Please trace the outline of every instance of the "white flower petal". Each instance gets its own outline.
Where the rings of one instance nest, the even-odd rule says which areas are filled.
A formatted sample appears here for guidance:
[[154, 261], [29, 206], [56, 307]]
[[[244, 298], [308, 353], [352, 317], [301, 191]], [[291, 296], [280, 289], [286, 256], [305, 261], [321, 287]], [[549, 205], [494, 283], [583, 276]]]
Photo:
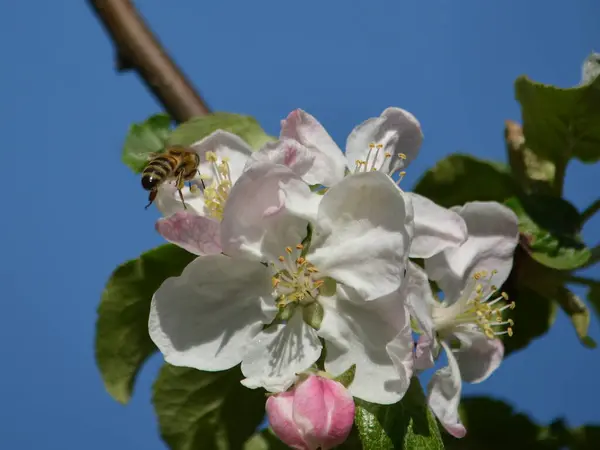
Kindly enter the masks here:
[[271, 294], [270, 273], [262, 264], [253, 261], [235, 260], [223, 255], [209, 255], [196, 258], [184, 270], [181, 276], [167, 279], [156, 292], [153, 297], [149, 320], [149, 331], [152, 339], [164, 356], [166, 361], [172, 365], [189, 367], [209, 371], [225, 370], [238, 364], [242, 359], [244, 346], [261, 330], [263, 324], [271, 322], [276, 312]]
[[438, 253], [448, 248], [457, 247], [464, 243], [468, 237], [467, 227], [465, 222], [461, 216], [452, 210], [442, 207], [425, 197], [414, 193], [407, 193], [411, 198], [414, 210], [414, 236], [410, 250], [410, 257], [415, 258], [429, 258]]
[[461, 376], [463, 381], [471, 383], [480, 383], [489, 377], [499, 366], [503, 360], [504, 352], [504, 347], [501, 339], [489, 339], [476, 327], [463, 326], [454, 332], [454, 336], [460, 340], [462, 345], [460, 349], [454, 353], [459, 367]]
[[[202, 216], [206, 216], [204, 196], [201, 187], [193, 193], [186, 185], [182, 190], [183, 197], [185, 202], [186, 208], [184, 208], [181, 198], [177, 190], [174, 182], [164, 182], [158, 189], [156, 198], [154, 204], [164, 217], [168, 217], [180, 211], [187, 211]], [[199, 184], [199, 182], [194, 181], [194, 184]]]
[[423, 371], [428, 369], [434, 366], [435, 364], [434, 350], [435, 340], [426, 335], [421, 335], [418, 340], [415, 347], [415, 353], [414, 366], [415, 370]]
[[[372, 302], [363, 302], [355, 292], [338, 284], [336, 296], [330, 297], [319, 297], [325, 313], [318, 334], [326, 340], [326, 356], [325, 367], [328, 372], [334, 374], [340, 374], [356, 363], [355, 377], [349, 388], [352, 395], [371, 402], [382, 404], [391, 404], [400, 400], [408, 387], [412, 373], [412, 341], [409, 328], [407, 328], [408, 318], [402, 303], [396, 293]], [[386, 347], [391, 342], [391, 351], [395, 353], [396, 366]], [[407, 348], [410, 358], [405, 357]]]
[[445, 349], [448, 360], [448, 365], [435, 373], [428, 384], [428, 403], [431, 408], [446, 430], [453, 436], [459, 438], [464, 437], [466, 431], [461, 422], [458, 412], [458, 407], [460, 402], [461, 388], [461, 381], [459, 369], [450, 349], [445, 343], [441, 343]]
[[398, 290], [402, 282], [413, 232], [413, 215], [410, 201], [388, 176], [379, 172], [351, 174], [327, 191], [319, 206], [317, 225], [313, 234], [313, 241], [308, 258], [321, 272], [355, 289], [367, 300], [372, 300]]
[[191, 147], [200, 157], [201, 165], [200, 163], [199, 170], [202, 175], [208, 175], [213, 176], [213, 163], [206, 161], [206, 152], [210, 151], [216, 153], [217, 157], [221, 161], [227, 158], [229, 166], [231, 180], [233, 184], [241, 175], [248, 160], [252, 153], [252, 149], [238, 136], [223, 130], [218, 130], [203, 139], [191, 145]]
[[[262, 259], [264, 240], [268, 233], [270, 227], [269, 222], [278, 221], [281, 214], [289, 214], [308, 220], [314, 220], [317, 214], [318, 205], [321, 200], [321, 196], [310, 192], [310, 188], [295, 174], [287, 167], [267, 162], [256, 162], [248, 167], [231, 191], [225, 207], [223, 219], [221, 226], [221, 239], [224, 253], [229, 255], [242, 254], [250, 254]], [[302, 239], [306, 233], [306, 221], [301, 227]]]
[[494, 285], [501, 286], [508, 276], [512, 268], [514, 251], [518, 241], [519, 234], [517, 217], [510, 209], [496, 202], [470, 202], [461, 207], [452, 208], [466, 221], [469, 236], [466, 242], [457, 248], [451, 248], [430, 258], [425, 261], [425, 268], [430, 279], [436, 281], [448, 299], [456, 299], [467, 282], [476, 272], [485, 270], [489, 273], [497, 271], [492, 280]]
[[306, 370], [317, 361], [321, 353], [322, 347], [315, 330], [303, 321], [301, 311], [297, 311], [287, 323], [274, 325], [260, 332], [246, 347], [241, 367], [242, 372], [246, 378], [243, 382], [244, 385], [251, 388], [261, 386], [271, 392], [281, 392], [288, 388], [296, 379], [296, 374]]
[[162, 218], [158, 220], [155, 226], [156, 230], [168, 241], [177, 245], [193, 254], [199, 255], [216, 254], [221, 253], [220, 230], [220, 223], [212, 219], [198, 215], [194, 213], [185, 211], [180, 211], [167, 218]]
[[303, 179], [306, 183], [311, 184], [321, 183], [320, 179], [313, 169], [315, 157], [309, 150], [297, 141], [290, 139], [285, 139], [273, 142], [269, 142], [262, 147], [259, 151], [253, 153], [250, 160], [246, 164], [247, 167], [257, 161], [265, 161], [286, 166]]
[[417, 265], [409, 261], [403, 291], [406, 299], [406, 303], [411, 315], [417, 322], [422, 331], [432, 340], [434, 336], [432, 310], [438, 303], [433, 296], [426, 273]]
[[315, 157], [312, 170], [315, 179], [320, 179], [316, 183], [329, 187], [340, 181], [344, 176], [346, 168], [346, 160], [342, 152], [321, 124], [311, 115], [300, 109], [291, 112], [286, 119], [282, 121], [282, 126], [280, 138], [294, 139], [308, 149]]
[[[346, 148], [346, 155], [349, 167], [353, 168], [357, 160], [366, 161], [369, 150], [369, 144], [374, 143], [383, 145], [375, 161], [375, 168], [387, 173], [404, 168], [416, 157], [422, 142], [423, 136], [419, 122], [411, 113], [399, 108], [391, 107], [384, 110], [380, 117], [368, 119], [353, 130], [347, 139]], [[368, 163], [374, 160], [376, 154], [372, 153]], [[390, 153], [391, 158], [384, 158], [384, 153]], [[405, 158], [400, 157], [399, 154], [404, 154]]]

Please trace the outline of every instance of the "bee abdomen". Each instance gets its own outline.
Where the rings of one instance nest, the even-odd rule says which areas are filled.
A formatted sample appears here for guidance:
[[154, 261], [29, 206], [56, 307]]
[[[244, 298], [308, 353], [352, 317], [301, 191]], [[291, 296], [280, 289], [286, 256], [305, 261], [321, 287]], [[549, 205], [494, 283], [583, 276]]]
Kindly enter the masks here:
[[166, 156], [159, 156], [148, 163], [148, 164], [144, 169], [142, 173], [142, 185], [144, 189], [149, 190], [153, 189], [162, 182], [166, 180], [175, 169], [177, 165], [177, 161]]

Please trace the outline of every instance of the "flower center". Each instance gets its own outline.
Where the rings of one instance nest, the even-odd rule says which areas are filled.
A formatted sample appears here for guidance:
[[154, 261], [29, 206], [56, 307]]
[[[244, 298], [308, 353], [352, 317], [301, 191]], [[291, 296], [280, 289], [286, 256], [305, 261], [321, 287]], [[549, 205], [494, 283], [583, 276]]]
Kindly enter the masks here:
[[497, 271], [493, 270], [489, 276], [486, 270], [475, 273], [461, 294], [460, 299], [451, 305], [434, 308], [433, 317], [435, 328], [442, 333], [447, 330], [458, 325], [469, 324], [476, 324], [490, 340], [504, 334], [513, 335], [512, 327], [514, 323], [512, 319], [503, 320], [502, 313], [507, 309], [515, 309], [515, 301], [508, 303], [508, 295], [504, 292], [493, 298], [498, 288], [490, 283]]
[[315, 302], [319, 292], [319, 287], [323, 285], [324, 281], [317, 279], [318, 275], [318, 270], [315, 266], [302, 256], [303, 245], [299, 244], [294, 248], [286, 246], [285, 255], [278, 257], [276, 262], [270, 264], [275, 269], [275, 273], [272, 278], [272, 284], [278, 296], [277, 301], [277, 305], [280, 310], [291, 304], [298, 304], [304, 306]]
[[215, 152], [206, 152], [206, 160], [210, 163], [213, 175], [201, 175], [201, 179], [205, 181], [213, 182], [204, 188], [204, 197], [205, 205], [209, 213], [209, 215], [221, 221], [223, 216], [224, 207], [232, 186], [229, 163], [229, 158], [222, 158], [220, 161]]
[[[388, 160], [392, 157], [391, 153], [383, 151], [383, 144], [369, 143], [369, 151], [365, 160], [356, 160], [355, 165], [354, 173], [362, 172], [381, 171], [384, 169], [387, 160]], [[396, 168], [387, 174], [391, 177], [398, 172], [400, 176], [397, 182], [398, 185], [406, 173], [399, 168]], [[397, 156], [404, 161], [407, 157], [404, 153], [398, 153]]]

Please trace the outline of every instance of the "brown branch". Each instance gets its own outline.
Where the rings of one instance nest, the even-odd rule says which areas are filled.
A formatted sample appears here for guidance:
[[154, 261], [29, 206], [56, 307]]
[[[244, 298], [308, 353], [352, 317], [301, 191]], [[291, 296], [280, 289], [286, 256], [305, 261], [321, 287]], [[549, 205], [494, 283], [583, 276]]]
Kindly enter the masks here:
[[116, 54], [116, 70], [120, 72], [134, 70], [141, 76], [148, 88], [171, 116], [178, 122], [183, 122], [194, 116], [204, 115], [210, 112], [209, 108], [181, 71], [172, 60], [146, 25], [130, 0], [88, 0], [114, 43]]

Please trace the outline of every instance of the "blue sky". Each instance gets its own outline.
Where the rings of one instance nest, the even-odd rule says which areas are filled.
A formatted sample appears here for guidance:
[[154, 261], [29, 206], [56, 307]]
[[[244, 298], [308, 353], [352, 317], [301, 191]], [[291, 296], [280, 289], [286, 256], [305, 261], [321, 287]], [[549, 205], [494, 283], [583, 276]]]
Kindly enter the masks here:
[[[128, 124], [161, 110], [135, 76], [114, 74], [112, 46], [84, 2], [4, 2], [0, 19], [0, 40], [4, 43], [0, 111], [3, 134], [3, 184], [8, 187], [1, 229], [0, 285], [4, 320], [0, 329], [3, 360], [0, 375], [0, 449], [163, 449], [150, 403], [150, 385], [161, 363], [157, 356], [143, 370], [132, 402], [125, 407], [116, 403], [105, 392], [95, 366], [93, 348], [95, 312], [104, 283], [115, 266], [162, 242], [153, 227], [158, 212], [144, 209], [147, 195], [141, 188], [138, 178], [120, 163], [120, 149]], [[148, 0], [136, 2], [156, 32], [214, 109], [255, 115], [267, 131], [276, 135], [280, 119], [297, 106], [317, 116], [341, 145], [354, 125], [392, 105], [411, 110], [422, 123], [426, 139], [419, 157], [411, 166], [403, 186], [410, 187], [426, 169], [451, 152], [465, 151], [484, 158], [504, 160], [503, 120], [521, 118], [513, 93], [513, 79], [524, 73], [539, 81], [565, 86], [579, 83], [581, 61], [593, 50], [600, 50], [600, 4], [594, 0], [421, 1], [379, 0], [361, 2], [306, 0], [302, 3], [180, 0], [176, 2]], [[488, 382], [464, 390], [503, 398], [542, 422], [564, 415], [573, 426], [597, 420], [597, 375], [600, 370], [600, 352], [581, 348], [567, 319], [561, 313], [551, 333], [508, 360]], [[565, 196], [580, 208], [588, 206], [598, 193], [597, 168], [573, 162], [568, 171]], [[583, 232], [590, 244], [600, 240], [598, 217]], [[590, 334], [600, 342], [598, 319], [593, 318]]]

